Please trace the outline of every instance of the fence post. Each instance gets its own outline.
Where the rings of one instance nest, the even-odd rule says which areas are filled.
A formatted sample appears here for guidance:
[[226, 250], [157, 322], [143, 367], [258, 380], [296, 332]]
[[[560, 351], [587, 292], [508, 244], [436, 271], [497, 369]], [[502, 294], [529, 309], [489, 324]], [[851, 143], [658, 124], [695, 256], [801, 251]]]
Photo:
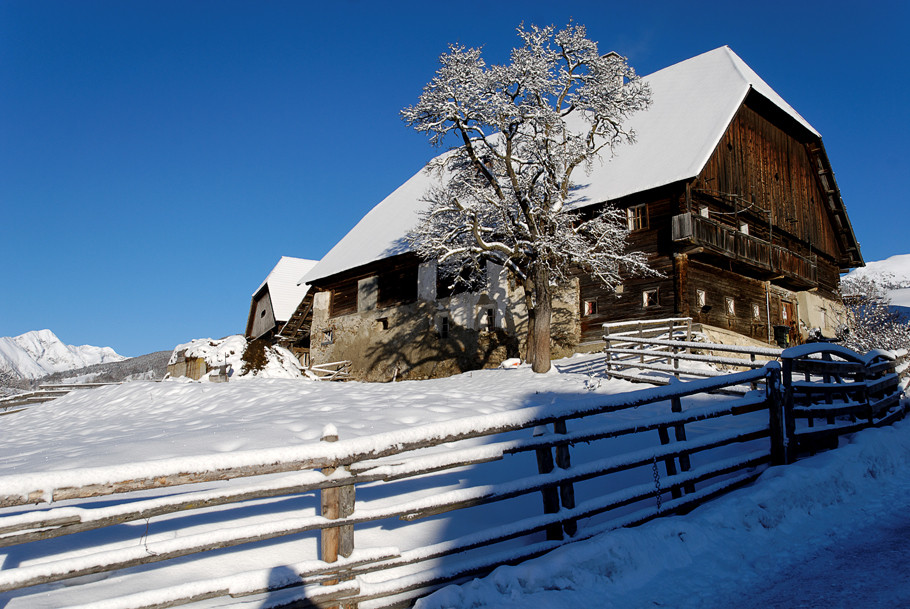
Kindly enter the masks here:
[[[559, 489], [561, 502], [561, 507], [568, 509], [575, 508], [574, 486], [571, 482], [567, 482], [560, 485]], [[561, 469], [565, 470], [571, 468], [571, 458], [568, 444], [560, 444], [555, 447], [556, 457], [556, 465]], [[577, 521], [573, 520], [568, 520], [563, 523], [563, 530], [568, 536], [573, 537], [577, 531]], [[554, 430], [556, 434], [563, 435], [567, 434], [567, 428], [564, 418], [554, 422]]]
[[[691, 317], [688, 317], [686, 325], [686, 341], [689, 342], [692, 340], [692, 322]], [[691, 347], [686, 347], [686, 353], [691, 355], [692, 351]]]
[[857, 401], [865, 404], [868, 412], [868, 421], [870, 427], [874, 424], [874, 414], [872, 411], [871, 406], [870, 395], [868, 389], [869, 376], [867, 373], [866, 367], [864, 364], [863, 367], [857, 375], [857, 382], [860, 386], [859, 393], [857, 396]]
[[610, 378], [611, 364], [611, 341], [609, 337], [610, 333], [609, 327], [605, 324], [601, 327], [604, 333], [603, 337], [605, 342], [605, 349], [606, 357], [605, 361], [606, 373], [608, 379]]
[[[750, 354], [750, 361], [753, 365], [756, 360], [756, 356], [754, 352], [753, 352], [751, 353]], [[750, 389], [753, 390], [753, 391], [757, 389], [757, 384], [754, 380], [750, 385]], [[754, 366], [750, 366], [749, 370], [754, 370]]]
[[[680, 423], [674, 425], [675, 438], [677, 442], [685, 442], [687, 439], [684, 424]], [[688, 472], [691, 468], [690, 458], [689, 454], [679, 454], [680, 471], [684, 472]], [[678, 396], [674, 396], [671, 400], [671, 411], [674, 413], [682, 413], [681, 398]], [[686, 493], [695, 493], [694, 483], [687, 483], [684, 487]]]
[[[668, 456], [663, 459], [665, 466], [667, 476], [674, 476], [677, 474], [677, 470], [673, 456]], [[658, 432], [661, 445], [665, 445], [669, 444], [669, 436], [667, 427], [663, 426], [658, 427]], [[671, 495], [674, 499], [679, 498], [683, 495], [679, 488], [674, 487], [671, 491]]]
[[[777, 424], [780, 429], [778, 436], [780, 444], [779, 449], [780, 464], [789, 464], [795, 462], [796, 452], [798, 447], [795, 435], [795, 423], [793, 411], [792, 366], [792, 358], [781, 355], [781, 363], [780, 378], [779, 383], [775, 378], [773, 382], [779, 389], [772, 395], [779, 405], [777, 410], [779, 419]], [[776, 370], [775, 361], [768, 364], [770, 370]], [[772, 433], [774, 423], [772, 420]]]
[[[559, 493], [555, 485], [541, 489], [544, 513], [547, 514], [553, 514], [559, 512]], [[536, 449], [536, 454], [539, 474], [546, 474], [552, 472], [554, 468], [554, 462], [552, 452], [549, 446]], [[557, 523], [547, 526], [546, 531], [547, 540], [563, 540], [562, 528], [560, 524]], [[545, 434], [545, 427], [536, 427], [533, 433], [535, 437]]]
[[[641, 320], [638, 323], [638, 338], [641, 339], [643, 338], [643, 326]], [[640, 341], [635, 348], [640, 349], [644, 349], [643, 345]], [[644, 363], [644, 353], [640, 357], [640, 363]]]
[[[321, 529], [320, 557], [322, 561], [328, 563], [336, 562], [339, 556], [348, 557], [353, 553], [354, 545], [354, 537], [353, 524]], [[321, 514], [325, 519], [334, 520], [349, 516], [354, 512], [355, 494], [355, 489], [353, 485], [321, 489]], [[321, 441], [328, 442], [335, 442], [339, 439], [336, 428], [330, 424], [324, 428]], [[336, 467], [327, 467], [322, 470], [324, 475], [329, 476], [336, 471]], [[334, 579], [326, 581], [323, 585], [332, 585], [337, 584], [339, 580]], [[345, 607], [351, 606], [345, 603]]]
[[787, 454], [788, 439], [786, 433], [783, 410], [783, 399], [781, 385], [781, 373], [779, 363], [771, 362], [766, 367], [766, 401], [769, 413], [769, 420], [771, 447], [771, 465], [783, 465], [788, 463]]

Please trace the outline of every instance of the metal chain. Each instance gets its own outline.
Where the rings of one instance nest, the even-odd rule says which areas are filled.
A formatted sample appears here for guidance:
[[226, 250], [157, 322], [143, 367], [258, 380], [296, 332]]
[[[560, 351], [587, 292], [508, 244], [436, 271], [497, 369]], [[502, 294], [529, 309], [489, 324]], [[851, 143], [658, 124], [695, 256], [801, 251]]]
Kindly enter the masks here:
[[661, 505], [662, 501], [661, 496], [661, 488], [659, 471], [656, 458], [655, 454], [652, 459], [653, 477], [655, 485], [655, 490], [657, 509], [657, 513], [659, 514], [661, 510]]

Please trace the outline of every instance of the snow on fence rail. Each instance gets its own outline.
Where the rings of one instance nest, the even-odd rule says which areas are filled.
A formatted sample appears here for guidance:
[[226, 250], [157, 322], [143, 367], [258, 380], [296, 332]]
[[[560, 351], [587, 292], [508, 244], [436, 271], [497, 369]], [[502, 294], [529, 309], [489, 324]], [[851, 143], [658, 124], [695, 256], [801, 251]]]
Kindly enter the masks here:
[[[0, 547], [12, 547], [144, 520], [277, 497], [320, 495], [318, 508], [247, 522], [241, 520], [201, 532], [174, 526], [172, 538], [137, 540], [119, 547], [99, 547], [77, 556], [0, 569], [0, 590], [27, 596], [33, 587], [98, 573], [146, 566], [132, 577], [153, 579], [155, 563], [307, 533], [320, 535], [319, 557], [301, 555], [290, 577], [274, 578], [257, 571], [128, 594], [93, 601], [92, 607], [125, 608], [173, 606], [225, 595], [242, 596], [291, 587], [293, 600], [312, 604], [375, 607], [407, 603], [449, 582], [545, 553], [561, 545], [692, 506], [758, 476], [767, 465], [793, 462], [799, 452], [830, 445], [832, 437], [871, 425], [885, 425], [904, 415], [893, 355], [881, 351], [862, 356], [835, 345], [806, 345], [785, 351], [782, 364], [773, 362], [760, 369], [609, 396], [555, 396], [550, 406], [479, 416], [354, 439], [339, 439], [332, 428], [324, 432], [323, 442], [304, 446], [62, 472], [0, 478]], [[406, 548], [410, 527], [464, 513], [461, 527], [450, 525], [434, 540]], [[375, 526], [393, 530], [397, 547], [359, 547], [354, 531]], [[73, 501], [69, 506], [23, 509], [24, 505], [112, 495], [131, 492], [120, 502]], [[764, 388], [739, 397], [705, 395], [709, 392], [765, 380]], [[148, 490], [171, 488], [172, 494], [148, 497]], [[240, 480], [213, 486], [212, 481]]]
[[13, 395], [0, 398], [0, 415], [9, 414], [20, 411], [31, 405], [51, 401], [68, 394], [75, 390], [92, 389], [103, 386], [116, 385], [121, 383], [70, 383], [66, 384], [41, 384], [38, 390]]
[[344, 359], [343, 361], [333, 362], [315, 365], [311, 365], [307, 370], [312, 378], [320, 380], [345, 380], [350, 377], [350, 370], [353, 362]]

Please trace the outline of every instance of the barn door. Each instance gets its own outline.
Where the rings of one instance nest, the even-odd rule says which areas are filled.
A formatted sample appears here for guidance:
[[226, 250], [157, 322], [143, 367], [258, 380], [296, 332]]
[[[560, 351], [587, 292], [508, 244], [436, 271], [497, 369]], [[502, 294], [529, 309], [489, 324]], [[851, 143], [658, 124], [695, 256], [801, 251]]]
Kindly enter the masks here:
[[789, 345], [801, 344], [800, 336], [798, 326], [797, 308], [796, 303], [787, 301], [781, 300], [781, 316], [782, 324], [789, 326]]

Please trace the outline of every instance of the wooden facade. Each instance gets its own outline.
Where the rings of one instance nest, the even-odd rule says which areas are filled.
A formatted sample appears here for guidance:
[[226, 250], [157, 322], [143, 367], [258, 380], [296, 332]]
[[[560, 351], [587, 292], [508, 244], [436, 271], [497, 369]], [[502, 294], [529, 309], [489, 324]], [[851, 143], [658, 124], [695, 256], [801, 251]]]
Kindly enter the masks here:
[[[774, 325], [794, 326], [792, 338], [797, 341], [800, 312], [796, 304], [796, 292], [813, 291], [823, 298], [836, 300], [840, 271], [863, 264], [857, 250], [844, 249], [818, 176], [818, 138], [812, 139], [790, 117], [770, 111], [761, 98], [751, 97], [744, 103], [698, 177], [631, 196], [611, 203], [629, 211], [629, 222], [635, 226], [629, 237], [629, 249], [647, 253], [651, 267], [663, 274], [660, 278], [627, 278], [621, 287], [611, 291], [583, 273], [578, 273], [578, 313], [582, 344], [601, 341], [601, 324], [612, 321], [690, 316], [697, 322], [732, 331], [756, 339], [770, 341]], [[323, 280], [318, 287], [332, 292], [331, 315], [335, 317], [357, 312], [358, 282], [373, 275], [377, 278], [379, 308], [412, 302], [417, 298], [417, 257], [406, 253]]]
[[[863, 264], [849, 225], [830, 209], [828, 192], [834, 181], [819, 139], [813, 138], [788, 116], [776, 110], [759, 96], [749, 96], [697, 178], [613, 203], [628, 210], [646, 204], [648, 226], [632, 231], [629, 248], [648, 253], [652, 267], [663, 273], [663, 279], [628, 279], [618, 291], [609, 293], [596, 282], [580, 276], [579, 310], [581, 316], [582, 342], [600, 341], [600, 326], [603, 322], [690, 315], [696, 321], [758, 339], [770, 340], [773, 325], [793, 326], [792, 339], [799, 339], [800, 312], [796, 308], [797, 293], [808, 291], [836, 303], [840, 272]], [[819, 178], [831, 174], [832, 180], [827, 183]]]

